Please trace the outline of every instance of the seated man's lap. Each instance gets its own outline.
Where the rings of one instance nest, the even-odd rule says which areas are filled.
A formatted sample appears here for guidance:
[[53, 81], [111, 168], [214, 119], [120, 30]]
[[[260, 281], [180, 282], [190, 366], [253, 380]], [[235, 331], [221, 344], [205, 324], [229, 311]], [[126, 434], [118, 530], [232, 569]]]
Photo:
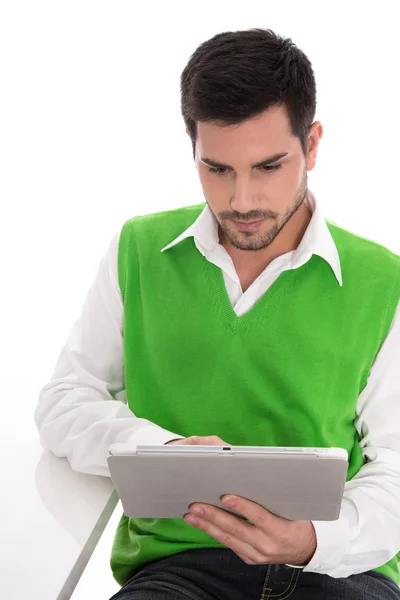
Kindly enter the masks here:
[[110, 600], [214, 600], [218, 599], [235, 600], [269, 600], [283, 600], [290, 596], [290, 600], [400, 600], [400, 589], [391, 579], [373, 571], [362, 573], [345, 578], [334, 578], [324, 574], [310, 573], [284, 565], [248, 565], [229, 549], [206, 548], [183, 552], [151, 562], [140, 568]]

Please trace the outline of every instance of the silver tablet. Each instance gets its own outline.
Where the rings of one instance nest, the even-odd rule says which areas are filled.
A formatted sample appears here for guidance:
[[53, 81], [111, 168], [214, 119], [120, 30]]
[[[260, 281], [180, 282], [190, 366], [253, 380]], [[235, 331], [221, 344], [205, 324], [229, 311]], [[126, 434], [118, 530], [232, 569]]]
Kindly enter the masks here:
[[348, 455], [346, 450], [341, 448], [323, 448], [179, 445], [126, 447], [121, 444], [115, 444], [110, 447], [108, 463], [112, 480], [121, 501], [125, 516], [143, 518], [182, 518], [188, 512], [190, 504], [195, 502], [211, 504], [238, 516], [234, 510], [229, 510], [220, 503], [221, 497], [229, 493], [244, 497], [257, 503], [276, 515], [293, 520], [336, 520], [339, 516], [348, 467]]

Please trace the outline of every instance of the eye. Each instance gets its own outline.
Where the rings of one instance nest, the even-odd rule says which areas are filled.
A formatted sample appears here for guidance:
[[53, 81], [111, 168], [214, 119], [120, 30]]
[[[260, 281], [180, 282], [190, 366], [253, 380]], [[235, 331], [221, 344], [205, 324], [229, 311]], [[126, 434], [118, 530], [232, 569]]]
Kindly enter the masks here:
[[272, 166], [267, 166], [261, 167], [262, 170], [267, 169], [269, 169], [269, 171], [263, 171], [266, 172], [271, 172], [279, 169], [281, 166], [279, 163], [278, 165]]
[[[257, 167], [263, 171], [263, 172], [268, 173], [278, 170], [281, 166], [280, 164], [274, 166], [266, 165], [262, 167]], [[226, 168], [218, 168], [208, 167], [208, 171], [212, 173], [214, 173], [218, 175], [224, 175], [227, 170]], [[221, 171], [225, 171], [222, 174]]]
[[207, 170], [212, 173], [218, 174], [218, 175], [222, 174], [219, 172], [222, 170], [227, 170], [225, 169], [219, 168], [207, 167]]

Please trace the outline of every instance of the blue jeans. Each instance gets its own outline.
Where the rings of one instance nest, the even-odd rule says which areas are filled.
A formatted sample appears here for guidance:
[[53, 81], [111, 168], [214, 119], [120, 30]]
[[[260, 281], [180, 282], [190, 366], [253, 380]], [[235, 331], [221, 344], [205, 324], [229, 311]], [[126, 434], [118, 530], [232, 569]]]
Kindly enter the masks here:
[[334, 578], [324, 574], [310, 573], [284, 565], [248, 565], [231, 550], [227, 548], [208, 548], [186, 551], [144, 564], [110, 600], [284, 600], [288, 598], [292, 600], [400, 600], [400, 589], [392, 579], [374, 571], [369, 571], [344, 578]]

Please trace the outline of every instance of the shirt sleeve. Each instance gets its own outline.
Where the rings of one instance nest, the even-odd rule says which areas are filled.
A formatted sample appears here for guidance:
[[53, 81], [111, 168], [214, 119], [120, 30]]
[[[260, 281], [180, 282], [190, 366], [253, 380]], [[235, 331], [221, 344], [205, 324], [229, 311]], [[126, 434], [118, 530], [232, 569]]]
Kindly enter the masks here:
[[335, 521], [312, 521], [316, 532], [317, 548], [310, 562], [302, 569], [306, 572], [316, 572], [338, 578], [367, 571], [382, 565], [394, 557], [400, 549], [400, 382], [399, 373], [400, 341], [400, 307], [399, 303], [389, 332], [376, 357], [368, 378], [367, 384], [358, 398], [355, 425], [360, 435], [360, 445], [365, 463], [354, 477], [345, 484], [343, 499], [339, 519]]
[[101, 258], [96, 275], [85, 297], [81, 314], [74, 324], [62, 349], [50, 380], [41, 388], [34, 416], [42, 446], [59, 457], [67, 457], [72, 468], [77, 471], [97, 475], [110, 476], [107, 460], [110, 444], [137, 444], [162, 445], [170, 440], [183, 438], [178, 433], [168, 431], [145, 419], [137, 418], [127, 405], [124, 377], [123, 350], [123, 322], [124, 318], [123, 303], [118, 281], [118, 248], [120, 231], [113, 236], [107, 250]]

